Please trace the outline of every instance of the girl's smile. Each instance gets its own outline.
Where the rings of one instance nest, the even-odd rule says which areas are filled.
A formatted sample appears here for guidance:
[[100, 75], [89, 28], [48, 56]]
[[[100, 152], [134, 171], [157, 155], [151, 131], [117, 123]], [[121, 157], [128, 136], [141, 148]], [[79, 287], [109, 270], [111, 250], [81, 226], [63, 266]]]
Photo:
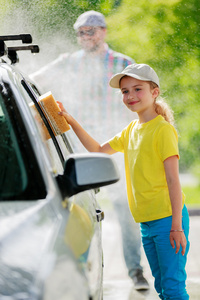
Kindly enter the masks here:
[[127, 105], [134, 105], [140, 102], [138, 101], [131, 101], [127, 103], [129, 104]]

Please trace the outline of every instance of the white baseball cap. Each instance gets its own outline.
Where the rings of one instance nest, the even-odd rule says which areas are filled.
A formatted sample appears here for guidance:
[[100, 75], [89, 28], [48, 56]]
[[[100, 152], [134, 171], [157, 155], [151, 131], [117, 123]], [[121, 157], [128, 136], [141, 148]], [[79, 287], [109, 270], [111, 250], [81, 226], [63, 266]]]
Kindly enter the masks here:
[[106, 25], [104, 15], [100, 13], [93, 10], [85, 12], [84, 13], [80, 15], [73, 26], [75, 30], [77, 30], [81, 27], [85, 26], [94, 27], [101, 27], [106, 28]]
[[129, 76], [139, 80], [146, 81], [151, 81], [157, 84], [159, 88], [159, 79], [156, 73], [149, 65], [145, 64], [139, 64], [135, 63], [130, 65], [129, 65], [120, 73], [118, 73], [113, 76], [112, 77], [109, 82], [110, 86], [114, 88], [120, 88], [120, 79], [125, 76]]

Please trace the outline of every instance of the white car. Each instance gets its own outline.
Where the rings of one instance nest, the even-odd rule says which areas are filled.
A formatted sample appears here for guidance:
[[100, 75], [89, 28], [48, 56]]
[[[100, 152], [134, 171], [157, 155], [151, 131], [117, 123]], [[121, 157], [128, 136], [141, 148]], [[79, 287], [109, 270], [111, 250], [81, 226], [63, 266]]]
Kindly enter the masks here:
[[[38, 104], [39, 93], [33, 84], [11, 65], [18, 60], [15, 48], [5, 48], [5, 36], [0, 38], [0, 51], [2, 58], [0, 64], [0, 229], [0, 300], [68, 300], [103, 299], [102, 287], [103, 273], [103, 258], [101, 238], [101, 222], [104, 216], [95, 196], [96, 191], [99, 187], [113, 183], [119, 180], [118, 172], [110, 156], [97, 154], [74, 154], [67, 132], [59, 135], [55, 135], [47, 116]], [[50, 138], [45, 140], [41, 132], [41, 124], [30, 109], [30, 103], [34, 103], [45, 127], [47, 128]], [[10, 65], [7, 61], [8, 56], [12, 60]]]

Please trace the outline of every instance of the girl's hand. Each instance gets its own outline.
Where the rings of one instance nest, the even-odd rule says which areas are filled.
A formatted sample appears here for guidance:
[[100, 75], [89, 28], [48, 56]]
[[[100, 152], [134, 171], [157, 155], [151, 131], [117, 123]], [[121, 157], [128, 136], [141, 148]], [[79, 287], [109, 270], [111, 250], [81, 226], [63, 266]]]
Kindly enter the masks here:
[[112, 149], [109, 143], [107, 142], [102, 145], [102, 146], [88, 134], [78, 122], [65, 110], [61, 102], [57, 102], [58, 105], [61, 111], [57, 113], [62, 116], [63, 116], [70, 125], [73, 130], [85, 148], [90, 152], [99, 152], [103, 153], [112, 154], [116, 153], [116, 151]]
[[62, 112], [58, 112], [58, 114], [64, 117], [69, 124], [71, 124], [72, 117], [65, 109], [62, 103], [58, 101], [56, 101], [61, 111]]
[[66, 111], [62, 103], [63, 102], [56, 101], [57, 104], [62, 112], [66, 112]]
[[180, 245], [182, 248], [182, 255], [186, 254], [185, 253], [187, 243], [184, 232], [170, 232], [170, 242], [172, 246], [172, 248], [175, 248], [175, 243], [176, 245], [176, 255], [179, 251], [180, 249]]

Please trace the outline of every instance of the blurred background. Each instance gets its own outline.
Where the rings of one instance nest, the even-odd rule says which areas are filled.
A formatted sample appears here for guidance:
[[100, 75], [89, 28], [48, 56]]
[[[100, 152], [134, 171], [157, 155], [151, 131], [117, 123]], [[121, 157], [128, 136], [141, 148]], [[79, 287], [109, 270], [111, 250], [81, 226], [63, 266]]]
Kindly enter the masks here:
[[187, 196], [187, 205], [198, 207], [200, 191], [200, 117], [200, 82], [199, 78], [200, 70], [200, 0], [153, 0], [149, 1], [145, 0], [66, 0], [0, 0], [0, 35], [30, 33], [33, 38], [33, 44], [38, 44], [40, 48], [40, 53], [33, 56], [26, 52], [19, 52], [20, 62], [17, 66], [29, 75], [57, 57], [60, 53], [67, 52], [71, 53], [77, 49], [76, 38], [73, 28], [73, 24], [79, 15], [85, 11], [93, 9], [99, 11], [105, 15], [108, 27], [107, 42], [110, 47], [131, 57], [138, 63], [148, 63], [157, 71], [161, 83], [162, 95], [169, 103], [174, 111], [179, 138], [180, 156], [180, 171], [182, 175], [183, 189]]
[[[179, 138], [181, 183], [186, 196], [186, 204], [194, 214], [200, 215], [200, 83], [200, 0], [194, 0], [90, 0], [0, 0], [0, 35], [30, 33], [33, 38], [33, 44], [38, 44], [40, 48], [40, 53], [33, 55], [24, 51], [19, 52], [19, 62], [16, 66], [23, 72], [31, 74], [55, 59], [63, 52], [71, 53], [78, 49], [73, 25], [79, 15], [85, 11], [94, 9], [104, 14], [108, 25], [107, 42], [112, 49], [132, 57], [138, 63], [146, 63], [154, 67], [160, 79], [162, 95], [168, 101], [174, 112]], [[103, 240], [105, 260], [104, 294], [105, 300], [118, 299], [157, 299], [153, 287], [149, 295], [136, 295], [126, 271], [119, 239], [119, 227], [113, 214], [113, 207], [103, 190], [98, 197], [105, 212], [105, 219], [103, 227]], [[189, 282], [189, 291], [196, 296], [190, 299], [199, 299], [199, 265], [199, 244], [197, 234], [199, 227], [199, 217], [197, 216], [191, 219], [191, 239], [194, 243], [189, 258], [188, 270]], [[145, 271], [148, 279], [150, 278], [150, 271], [146, 263]], [[152, 278], [149, 283], [153, 286]], [[111, 279], [115, 281], [113, 285]]]

